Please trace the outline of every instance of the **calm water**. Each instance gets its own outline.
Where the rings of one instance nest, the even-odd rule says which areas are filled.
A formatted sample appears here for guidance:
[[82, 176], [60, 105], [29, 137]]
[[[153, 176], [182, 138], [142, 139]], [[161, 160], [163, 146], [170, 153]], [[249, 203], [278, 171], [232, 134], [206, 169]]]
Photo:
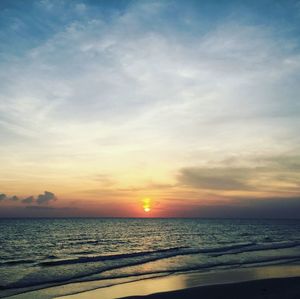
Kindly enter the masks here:
[[289, 220], [221, 220], [177, 219], [54, 219], [28, 220], [20, 219], [18, 220], [0, 220], [0, 297], [4, 297], [9, 294], [20, 293], [33, 288], [59, 284], [74, 281], [86, 281], [120, 277], [137, 277], [144, 274], [153, 274], [158, 275], [191, 270], [208, 271], [227, 268], [246, 267], [268, 264], [285, 263], [292, 263], [300, 260], [300, 221]]

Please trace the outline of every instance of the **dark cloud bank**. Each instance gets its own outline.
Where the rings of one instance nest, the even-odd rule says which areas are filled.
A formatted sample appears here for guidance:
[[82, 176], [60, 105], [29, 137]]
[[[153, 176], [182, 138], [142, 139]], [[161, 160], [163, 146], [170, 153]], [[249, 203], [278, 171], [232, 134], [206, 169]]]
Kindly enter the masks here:
[[[176, 211], [177, 215], [184, 217], [200, 217], [245, 218], [300, 218], [300, 156], [256, 157], [248, 160], [248, 166], [241, 166], [246, 161], [234, 161], [221, 163], [217, 165], [198, 167], [188, 167], [180, 169], [177, 178], [179, 185], [184, 187], [191, 188], [196, 192], [202, 190], [208, 190], [217, 198], [227, 191], [236, 191], [248, 194], [248, 197], [244, 196], [225, 196], [226, 202], [223, 204], [219, 202], [210, 204], [201, 204], [201, 197], [192, 207], [187, 204], [183, 206], [181, 211]], [[265, 195], [255, 196], [256, 192], [262, 192]], [[273, 194], [270, 196], [265, 194]]]
[[250, 161], [251, 166], [239, 166], [240, 163], [245, 161], [236, 161], [236, 165], [232, 163], [228, 165], [228, 163], [224, 163], [217, 166], [191, 167], [181, 168], [177, 178], [180, 185], [191, 187], [197, 189], [205, 189], [219, 191], [229, 191], [233, 190], [246, 191], [260, 191], [267, 190], [271, 191], [276, 181], [279, 189], [284, 185], [287, 186], [280, 191], [292, 192], [300, 194], [300, 156], [279, 156], [277, 157], [266, 157], [262, 158], [258, 157]]
[[44, 191], [44, 193], [43, 194], [39, 194], [36, 198], [34, 196], [30, 196], [22, 199], [15, 195], [11, 196], [9, 196], [3, 193], [0, 194], [0, 202], [3, 201], [22, 202], [20, 203], [27, 204], [32, 204], [37, 203], [35, 204], [42, 205], [47, 204], [57, 199], [54, 193], [48, 191]]
[[32, 205], [30, 206], [6, 206], [0, 208], [0, 218], [44, 218], [67, 217], [76, 217], [81, 216], [79, 210], [75, 208], [71, 207], [58, 207], [48, 206]]
[[190, 205], [186, 205], [175, 210], [172, 207], [169, 212], [171, 217], [191, 217], [214, 218], [242, 218], [277, 219], [300, 219], [300, 197], [283, 197], [273, 198], [269, 198], [248, 198], [234, 199], [232, 203], [220, 204], [222, 203], [214, 204], [206, 204], [201, 205], [201, 200], [199, 200], [199, 204]]
[[44, 217], [42, 218], [54, 217], [58, 217], [79, 216], [79, 210], [73, 207], [57, 207], [49, 205], [53, 202], [57, 200], [57, 198], [54, 193], [47, 191], [43, 191], [45, 192], [35, 197], [31, 196], [24, 198], [20, 198], [15, 195], [13, 196], [8, 196], [4, 193], [0, 194], [0, 202], [9, 202], [15, 205], [2, 205], [0, 209], [0, 217], [3, 218], [33, 218], [31, 217], [37, 218]]

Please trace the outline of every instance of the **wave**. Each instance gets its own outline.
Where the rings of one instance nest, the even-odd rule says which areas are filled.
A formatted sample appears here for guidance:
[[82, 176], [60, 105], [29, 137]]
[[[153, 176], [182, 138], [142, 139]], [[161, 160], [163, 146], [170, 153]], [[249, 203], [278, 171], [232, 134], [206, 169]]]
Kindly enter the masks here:
[[87, 250], [85, 251], [79, 251], [71, 252], [68, 254], [73, 255], [79, 255], [90, 254], [94, 254], [97, 252], [93, 250]]
[[259, 251], [271, 250], [284, 249], [292, 248], [300, 246], [300, 242], [298, 241], [293, 241], [289, 242], [278, 242], [270, 243], [254, 244], [243, 249], [242, 251], [238, 250], [233, 250], [229, 253], [228, 252], [224, 252], [213, 254], [211, 255], [215, 257], [220, 256], [227, 254], [235, 254], [246, 252]]
[[217, 247], [201, 249], [195, 250], [195, 253], [212, 253], [227, 252], [229, 251], [242, 249], [247, 247], [255, 245], [257, 243], [252, 242], [248, 242], [246, 243], [239, 243], [222, 247]]
[[[48, 260], [37, 263], [37, 260], [28, 259], [12, 260], [0, 262], [0, 267], [7, 266], [12, 266], [24, 264], [35, 264], [42, 267], [48, 267], [68, 265], [97, 262], [129, 259], [141, 257], [149, 258], [152, 260], [153, 258], [158, 259], [170, 258], [171, 257], [183, 255], [204, 254], [208, 254], [213, 257], [217, 257], [225, 255], [238, 254], [246, 252], [262, 251], [269, 250], [286, 249], [300, 246], [300, 241], [291, 241], [289, 242], [283, 242], [265, 243], [257, 244], [253, 242], [241, 243], [220, 247], [204, 248], [200, 249], [184, 247], [174, 247], [156, 250], [154, 251], [145, 251], [121, 254], [92, 256], [84, 256], [71, 259], [61, 259], [57, 260], [58, 257], [53, 255], [47, 257]], [[81, 255], [95, 253], [92, 251], [73, 252], [72, 254], [79, 254]]]
[[163, 253], [178, 251], [181, 249], [187, 248], [185, 247], [173, 247], [175, 248], [159, 249], [161, 250], [151, 251], [138, 252], [123, 254], [107, 255], [83, 257], [78, 258], [74, 259], [69, 259], [53, 261], [40, 262], [38, 265], [41, 266], [55, 266], [66, 265], [84, 263], [103, 261], [110, 260], [139, 257], [144, 256], [156, 254]]
[[23, 259], [19, 260], [13, 260], [2, 262], [0, 263], [0, 267], [3, 266], [14, 266], [24, 264], [32, 264], [36, 262], [35, 260]]
[[60, 242], [61, 245], [68, 246], [86, 245], [90, 245], [107, 244], [124, 244], [127, 242], [125, 241], [124, 241], [116, 239], [102, 239], [98, 240], [96, 239], [92, 239], [88, 238], [90, 239], [67, 239], [62, 242]]
[[47, 267], [67, 265], [86, 263], [105, 261], [126, 259], [130, 258], [145, 257], [156, 257], [161, 259], [166, 258], [182, 255], [201, 254], [208, 254], [211, 256], [216, 257], [229, 254], [237, 254], [245, 252], [271, 250], [296, 247], [296, 246], [300, 246], [300, 242], [285, 242], [261, 244], [257, 244], [253, 242], [246, 243], [239, 243], [231, 245], [220, 247], [205, 248], [199, 249], [184, 247], [176, 247], [164, 249], [153, 251], [145, 251], [121, 254], [110, 255], [88, 256], [79, 257], [74, 259], [68, 259], [56, 260], [40, 262], [38, 265], [42, 267]]
[[295, 262], [300, 262], [300, 255], [282, 255], [284, 256], [272, 257], [253, 257], [247, 260], [241, 261], [208, 262], [192, 266], [179, 266], [178, 268], [166, 270], [139, 272], [126, 273], [122, 274], [118, 273], [96, 278], [91, 276], [94, 274], [98, 274], [113, 270], [139, 265], [161, 259], [159, 258], [151, 258], [144, 260], [136, 261], [113, 266], [105, 267], [101, 269], [94, 270], [93, 272], [79, 273], [66, 278], [58, 278], [40, 282], [36, 281], [19, 282], [4, 286], [0, 286], [0, 290], [16, 289], [20, 289], [32, 287], [36, 287], [43, 288], [43, 286], [47, 285], [47, 287], [69, 283], [78, 282], [86, 282], [91, 281], [133, 277], [151, 274], [162, 274], [167, 275], [180, 272], [203, 271], [213, 269], [231, 269], [236, 267], [259, 266], [270, 264], [275, 264]]
[[[178, 265], [177, 269], [163, 269], [159, 272], [187, 271], [219, 267], [242, 266], [249, 264], [256, 264], [268, 262], [276, 262], [285, 259], [300, 259], [300, 256], [294, 254], [267, 258], [265, 257], [252, 256], [242, 260], [230, 261], [211, 260], [209, 259], [228, 254], [235, 254], [247, 252], [274, 249], [291, 248], [300, 245], [300, 242], [282, 242], [270, 244], [257, 244], [251, 242], [247, 243], [239, 243], [221, 247], [205, 248], [199, 249], [184, 247], [175, 247], [162, 249], [154, 251], [145, 251], [122, 254], [95, 256], [85, 256], [74, 259], [53, 260], [37, 263], [33, 266], [39, 266], [42, 271], [43, 268], [52, 267], [46, 279], [38, 274], [33, 277], [28, 277], [24, 280], [20, 280], [16, 282], [0, 287], [4, 289], [26, 287], [41, 285], [47, 283], [58, 284], [79, 281], [85, 281], [89, 279], [91, 275], [103, 273], [107, 271], [122, 269], [160, 260], [183, 255], [203, 254], [207, 262], [203, 261], [194, 267], [187, 267]], [[11, 263], [36, 262], [31, 260], [20, 260], [18, 261], [7, 261]], [[68, 266], [68, 271], [66, 272], [54, 266]], [[86, 263], [87, 268], [78, 267], [74, 268], [77, 264]], [[93, 264], [93, 262], [102, 262], [99, 264]], [[88, 266], [90, 262], [92, 266]]]
[[194, 249], [186, 247], [175, 247], [150, 251], [135, 252], [131, 253], [110, 255], [90, 256], [82, 257], [74, 259], [68, 259], [52, 261], [48, 261], [40, 262], [38, 265], [43, 267], [77, 264], [103, 261], [121, 259], [149, 256], [160, 254], [166, 254], [161, 256], [161, 258], [172, 257], [172, 256], [181, 255], [195, 254], [204, 253], [214, 253], [225, 252], [251, 246], [256, 243], [241, 243], [222, 247], [218, 247], [199, 249]]

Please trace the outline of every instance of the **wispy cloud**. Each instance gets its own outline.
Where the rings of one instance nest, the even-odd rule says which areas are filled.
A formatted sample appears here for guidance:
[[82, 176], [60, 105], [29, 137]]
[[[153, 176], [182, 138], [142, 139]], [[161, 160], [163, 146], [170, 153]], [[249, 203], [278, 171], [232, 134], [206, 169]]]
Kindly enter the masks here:
[[[51, 188], [66, 198], [81, 198], [85, 196], [100, 201], [107, 196], [112, 200], [137, 197], [149, 190], [158, 190], [155, 194], [166, 198], [176, 192], [185, 195], [197, 192], [279, 192], [299, 192], [296, 156], [299, 152], [300, 107], [298, 102], [300, 65], [299, 38], [299, 21], [296, 17], [297, 5], [292, 2], [268, 7], [259, 0], [236, 5], [235, 0], [222, 3], [217, 7], [209, 1], [72, 1], [32, 1], [28, 3], [1, 4], [0, 24], [1, 28], [0, 41], [0, 137], [1, 190], [6, 193], [25, 194], [35, 193], [38, 180], [44, 189]], [[213, 166], [209, 161], [222, 161], [234, 155], [241, 162], [244, 156], [254, 157], [263, 156], [263, 162], [249, 161], [245, 165], [220, 163]], [[56, 198], [50, 191], [34, 198], [30, 197], [17, 200], [26, 204], [48, 204]], [[8, 200], [4, 195], [0, 195], [0, 201]], [[268, 8], [268, 17], [263, 13]]]

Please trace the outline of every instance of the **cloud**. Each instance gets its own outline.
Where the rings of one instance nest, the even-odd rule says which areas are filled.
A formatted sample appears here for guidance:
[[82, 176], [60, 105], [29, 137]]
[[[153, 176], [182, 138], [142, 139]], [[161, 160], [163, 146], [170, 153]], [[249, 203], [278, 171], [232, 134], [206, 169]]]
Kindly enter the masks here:
[[209, 189], [218, 190], [247, 190], [251, 187], [245, 182], [249, 176], [248, 172], [247, 174], [248, 169], [236, 168], [185, 168], [180, 170], [180, 175], [179, 173], [178, 179], [181, 184], [197, 188]]
[[37, 199], [36, 200], [37, 203], [41, 205], [43, 204], [47, 204], [52, 201], [55, 201], [56, 199], [55, 194], [51, 192], [45, 191], [44, 194], [42, 194], [38, 195]]
[[92, 177], [92, 179], [99, 183], [102, 187], [111, 187], [117, 183], [111, 176], [104, 174], [97, 174]]
[[[255, 198], [251, 197], [238, 199], [234, 200], [232, 204], [225, 207], [223, 207], [224, 214], [223, 217], [235, 217], [266, 218], [299, 218], [300, 212], [300, 197], [299, 196], [295, 197], [273, 197]], [[216, 206], [216, 212], [218, 209]]]
[[177, 177], [179, 184], [195, 188], [219, 191], [237, 190], [240, 191], [269, 191], [296, 192], [300, 193], [300, 176], [299, 172], [300, 162], [300, 157], [296, 155], [284, 155], [279, 156], [254, 156], [246, 158], [225, 159], [218, 163], [211, 162], [211, 167], [210, 165], [199, 167], [188, 167], [180, 169], [179, 173]]
[[1, 193], [0, 196], [0, 201], [5, 200], [7, 198], [6, 194]]
[[34, 196], [30, 196], [22, 199], [19, 197], [15, 195], [10, 197], [5, 194], [0, 194], [0, 201], [8, 200], [11, 201], [16, 202], [20, 202], [24, 204], [32, 204], [36, 203], [40, 205], [47, 205], [49, 202], [57, 200], [57, 198], [54, 193], [47, 191], [46, 190], [43, 194], [39, 194], [36, 198]]
[[33, 196], [30, 196], [24, 199], [22, 199], [22, 203], [28, 204], [33, 203], [35, 199], [34, 198]]
[[224, 202], [224, 198], [218, 201], [209, 202], [209, 201], [204, 202], [200, 199], [191, 203], [182, 200], [177, 200], [181, 205], [170, 205], [166, 213], [167, 215], [175, 217], [202, 217], [225, 218], [288, 218], [299, 219], [300, 211], [300, 196], [295, 197], [267, 197], [259, 198], [255, 197], [237, 198], [227, 198], [228, 201]]
[[0, 218], [21, 217], [69, 217], [80, 216], [80, 210], [74, 207], [70, 208], [71, 207], [55, 207], [35, 205], [33, 206], [7, 206], [1, 207], [0, 212]]
[[11, 197], [10, 196], [9, 200], [14, 201], [19, 201], [19, 197], [15, 195]]
[[2, 193], [1, 195], [0, 193], [0, 202], [5, 200], [16, 201], [14, 202], [19, 201], [19, 197], [15, 195], [10, 197], [9, 198], [6, 194]]
[[[49, 206], [31, 205], [33, 206], [26, 206], [25, 209], [36, 210], [42, 210], [40, 211], [44, 210], [46, 211], [49, 210], [56, 210], [57, 208]], [[60, 207], [59, 209], [61, 209]]]
[[[0, 61], [0, 132], [2, 143], [0, 150], [1, 180], [5, 178], [6, 190], [15, 190], [15, 179], [21, 187], [36, 188], [35, 178], [42, 176], [44, 183], [61, 187], [68, 185], [66, 193], [74, 195], [73, 186], [90, 189], [104, 188], [127, 189], [147, 181], [170, 182], [175, 171], [184, 166], [179, 172], [178, 181], [184, 188], [206, 189], [218, 191], [276, 189], [291, 191], [293, 186], [297, 188], [297, 175], [290, 172], [286, 175], [282, 166], [272, 174], [269, 169], [249, 166], [204, 165], [208, 160], [221, 159], [233, 153], [238, 156], [244, 154], [254, 155], [258, 152], [277, 155], [288, 152], [299, 152], [299, 132], [300, 124], [298, 96], [300, 92], [299, 77], [300, 71], [299, 34], [291, 34], [299, 28], [292, 17], [284, 26], [273, 5], [268, 8], [268, 18], [260, 13], [254, 18], [245, 17], [231, 4], [217, 6], [191, 0], [188, 5], [175, 1], [42, 1], [30, 1], [30, 9], [19, 3], [9, 6], [0, 23], [3, 33], [0, 37], [1, 56]], [[109, 173], [111, 178], [100, 177], [97, 185], [86, 179], [80, 182], [69, 175], [80, 172], [86, 178], [93, 173]], [[52, 200], [43, 193], [39, 201], [44, 204]], [[93, 199], [107, 196], [95, 193]], [[291, 2], [280, 6], [291, 8]], [[258, 8], [261, 1], [253, 1]], [[245, 4], [247, 12], [249, 4]]]

